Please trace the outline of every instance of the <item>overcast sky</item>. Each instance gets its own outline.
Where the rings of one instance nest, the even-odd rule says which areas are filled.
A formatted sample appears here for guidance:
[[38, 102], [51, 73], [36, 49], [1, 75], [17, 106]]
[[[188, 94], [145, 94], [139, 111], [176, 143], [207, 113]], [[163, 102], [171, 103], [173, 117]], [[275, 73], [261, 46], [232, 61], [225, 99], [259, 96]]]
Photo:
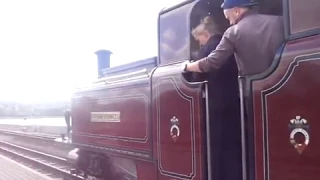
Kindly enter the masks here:
[[157, 14], [170, 0], [127, 0], [123, 1], [117, 0], [1, 0], [0, 4], [0, 84], [0, 100], [14, 100], [24, 102], [32, 102], [61, 100], [70, 98], [74, 88], [91, 81], [97, 76], [95, 51], [101, 49], [109, 49], [114, 53], [111, 57], [111, 65], [114, 66], [157, 55]]

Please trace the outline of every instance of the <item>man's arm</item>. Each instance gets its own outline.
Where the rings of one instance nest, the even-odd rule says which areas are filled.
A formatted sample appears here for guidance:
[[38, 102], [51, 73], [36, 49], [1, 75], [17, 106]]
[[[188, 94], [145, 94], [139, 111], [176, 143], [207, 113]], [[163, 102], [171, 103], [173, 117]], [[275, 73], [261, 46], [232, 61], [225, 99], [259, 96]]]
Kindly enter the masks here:
[[230, 29], [228, 29], [223, 36], [219, 44], [216, 49], [209, 54], [208, 57], [203, 58], [195, 62], [189, 63], [186, 66], [185, 71], [198, 72], [208, 72], [219, 69], [229, 58], [234, 52], [234, 46], [235, 36]]

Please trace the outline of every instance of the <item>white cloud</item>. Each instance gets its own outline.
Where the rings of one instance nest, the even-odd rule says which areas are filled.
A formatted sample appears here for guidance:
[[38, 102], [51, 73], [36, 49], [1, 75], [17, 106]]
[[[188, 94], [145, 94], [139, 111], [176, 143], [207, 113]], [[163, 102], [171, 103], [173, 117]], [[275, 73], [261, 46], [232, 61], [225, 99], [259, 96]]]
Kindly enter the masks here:
[[157, 49], [157, 15], [159, 11], [169, 0], [163, 1], [153, 0], [122, 1], [100, 0], [12, 0], [8, 1], [0, 1], [0, 81], [1, 85], [0, 92], [0, 99], [12, 99], [22, 101], [35, 101], [64, 99], [70, 97], [74, 87], [88, 82], [96, 77], [96, 60], [95, 51], [101, 49], [108, 49], [113, 52], [111, 65], [117, 65], [156, 55]]

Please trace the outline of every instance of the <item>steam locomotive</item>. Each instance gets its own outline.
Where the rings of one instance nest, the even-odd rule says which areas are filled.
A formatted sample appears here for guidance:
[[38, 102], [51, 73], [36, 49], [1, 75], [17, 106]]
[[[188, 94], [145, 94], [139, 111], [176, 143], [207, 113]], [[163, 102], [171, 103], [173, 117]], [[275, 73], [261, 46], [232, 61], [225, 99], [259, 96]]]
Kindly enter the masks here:
[[[158, 25], [158, 56], [114, 68], [109, 68], [109, 51], [97, 51], [99, 79], [88, 87], [84, 87], [75, 92], [72, 102], [72, 144], [78, 147], [68, 153], [68, 161], [74, 165], [73, 173], [86, 177], [108, 180], [120, 180], [125, 179], [138, 180], [218, 180], [218, 173], [231, 171], [217, 162], [231, 157], [219, 154], [223, 143], [235, 144], [231, 154], [239, 154], [240, 160], [235, 162], [240, 166], [241, 180], [317, 180], [320, 176], [320, 130], [319, 111], [320, 67], [320, 24], [319, 18], [320, 0], [270, 0], [261, 2], [260, 12], [273, 15], [283, 15], [286, 38], [275, 57], [273, 63], [267, 71], [260, 74], [238, 77], [239, 103], [228, 111], [238, 123], [230, 123], [221, 129], [216, 116], [210, 116], [210, 94], [207, 80], [195, 81], [190, 79], [190, 75], [181, 73], [181, 63], [187, 59], [192, 59], [192, 53], [199, 51], [199, 45], [191, 36], [191, 30], [196, 27], [202, 18], [209, 14], [219, 19], [221, 23], [227, 23], [220, 7], [222, 0], [186, 0], [173, 6], [164, 8], [159, 14]], [[239, 131], [240, 144], [225, 137], [234, 131]]]

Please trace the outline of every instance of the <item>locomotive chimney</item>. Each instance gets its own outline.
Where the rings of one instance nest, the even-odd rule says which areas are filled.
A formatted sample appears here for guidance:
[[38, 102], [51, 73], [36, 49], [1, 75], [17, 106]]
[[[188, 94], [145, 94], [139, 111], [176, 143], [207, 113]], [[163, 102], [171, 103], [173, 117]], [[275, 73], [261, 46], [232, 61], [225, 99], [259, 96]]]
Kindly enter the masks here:
[[102, 70], [110, 67], [110, 57], [112, 53], [111, 51], [107, 50], [99, 50], [94, 53], [97, 55], [98, 63], [98, 77], [102, 77], [103, 76], [102, 71]]

